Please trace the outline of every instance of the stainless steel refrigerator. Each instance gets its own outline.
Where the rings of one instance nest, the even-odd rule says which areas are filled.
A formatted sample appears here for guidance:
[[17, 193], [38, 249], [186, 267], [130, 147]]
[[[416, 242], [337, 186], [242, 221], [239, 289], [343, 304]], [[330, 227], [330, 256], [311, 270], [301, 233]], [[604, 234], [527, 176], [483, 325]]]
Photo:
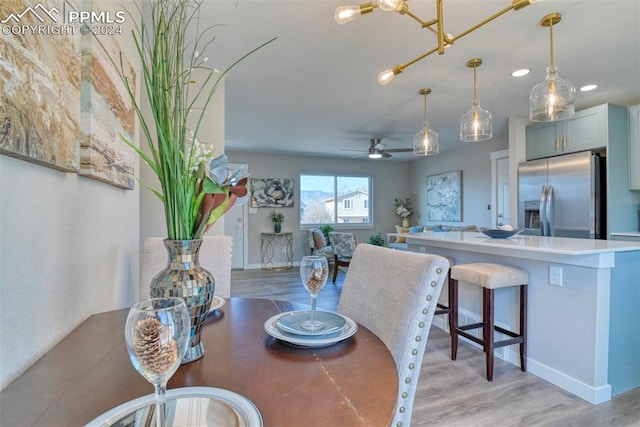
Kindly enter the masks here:
[[606, 211], [605, 204], [606, 198], [604, 180], [606, 176], [604, 169], [605, 161], [597, 154], [588, 151], [520, 163], [518, 170], [519, 201], [518, 208], [518, 227], [525, 229], [524, 234], [548, 236], [600, 239], [606, 239], [605, 220]]

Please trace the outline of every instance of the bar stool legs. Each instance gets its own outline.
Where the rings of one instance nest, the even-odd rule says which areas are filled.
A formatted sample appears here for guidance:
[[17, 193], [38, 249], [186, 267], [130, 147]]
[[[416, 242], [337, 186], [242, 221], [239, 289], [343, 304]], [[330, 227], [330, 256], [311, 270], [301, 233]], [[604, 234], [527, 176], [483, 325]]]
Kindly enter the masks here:
[[450, 318], [451, 351], [451, 359], [456, 360], [457, 356], [458, 336], [457, 332], [458, 324], [458, 281], [450, 278], [449, 283], [449, 296]]
[[527, 334], [527, 295], [528, 289], [527, 285], [520, 285], [520, 336], [523, 336], [522, 341], [519, 346], [520, 358], [521, 370], [526, 373], [526, 364], [527, 344], [526, 340]]
[[[492, 282], [491, 279], [500, 274], [502, 269], [509, 269], [512, 274], [517, 270], [497, 265], [483, 264], [455, 266], [453, 275], [471, 283], [483, 286], [483, 317], [482, 322], [463, 325], [458, 325], [458, 279], [450, 278], [450, 322], [452, 343], [451, 348], [451, 360], [457, 360], [458, 335], [462, 336], [481, 345], [485, 353], [486, 361], [486, 374], [488, 382], [493, 380], [494, 364], [494, 352], [496, 348], [510, 345], [519, 344], [520, 362], [521, 370], [526, 372], [527, 336], [527, 283], [519, 285], [519, 324], [519, 334], [495, 325], [495, 288], [508, 286], [499, 280]], [[509, 338], [496, 342], [494, 332], [499, 332], [509, 337]], [[477, 337], [468, 331], [482, 327], [482, 338]], [[472, 279], [477, 279], [478, 271], [486, 276], [476, 284]], [[487, 267], [491, 274], [482, 271], [482, 267]], [[526, 273], [522, 272], [521, 277], [526, 279]], [[481, 266], [477, 272], [472, 269]], [[472, 271], [477, 274], [470, 275]]]
[[[454, 322], [452, 314], [453, 301], [454, 293], [451, 275], [451, 269], [454, 264], [454, 259], [445, 255], [449, 263], [449, 270], [447, 274], [448, 300], [448, 306], [437, 302], [437, 307], [433, 315], [440, 315], [444, 314], [448, 315], [449, 330], [453, 332], [454, 326]], [[453, 337], [453, 334], [451, 334], [451, 343], [452, 349], [455, 344]]]
[[[452, 309], [455, 305], [453, 300], [454, 296], [454, 291], [451, 276], [449, 271], [447, 276], [448, 280], [448, 307], [443, 304], [439, 303], [437, 304], [437, 308], [433, 315], [437, 315], [448, 314], [449, 331], [453, 331], [455, 327], [454, 317], [452, 313]], [[457, 343], [454, 339], [454, 336], [451, 332], [451, 344], [452, 352], [455, 345], [457, 348]], [[457, 300], [456, 303], [457, 306]]]

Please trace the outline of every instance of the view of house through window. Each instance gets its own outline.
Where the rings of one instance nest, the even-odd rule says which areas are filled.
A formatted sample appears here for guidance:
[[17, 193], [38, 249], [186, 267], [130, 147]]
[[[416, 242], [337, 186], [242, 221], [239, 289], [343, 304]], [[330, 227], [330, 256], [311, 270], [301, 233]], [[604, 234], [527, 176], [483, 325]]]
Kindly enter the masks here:
[[370, 224], [372, 216], [370, 211], [371, 183], [371, 176], [305, 175], [300, 175], [300, 225], [329, 224], [348, 224], [352, 225], [363, 224]]

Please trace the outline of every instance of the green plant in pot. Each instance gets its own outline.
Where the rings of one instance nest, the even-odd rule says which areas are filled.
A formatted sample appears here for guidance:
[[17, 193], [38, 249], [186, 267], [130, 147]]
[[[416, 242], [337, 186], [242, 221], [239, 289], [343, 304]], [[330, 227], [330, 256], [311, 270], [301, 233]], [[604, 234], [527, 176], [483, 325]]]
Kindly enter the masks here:
[[[191, 343], [183, 364], [201, 358], [205, 350], [201, 342], [201, 330], [214, 295], [215, 283], [213, 276], [199, 265], [198, 256], [202, 238], [218, 219], [234, 205], [248, 199], [247, 170], [243, 167], [233, 170], [229, 169], [227, 157], [223, 154], [214, 158], [213, 149], [198, 141], [198, 132], [203, 119], [211, 114], [207, 109], [224, 76], [243, 59], [272, 41], [267, 42], [243, 56], [220, 73], [202, 66], [208, 59], [199, 53], [211, 43], [202, 37], [210, 28], [199, 33], [199, 10], [204, 0], [152, 0], [149, 5], [150, 11], [139, 22], [135, 22], [132, 34], [141, 68], [141, 92], [148, 98], [150, 113], [144, 114], [136, 94], [135, 83], [127, 78], [129, 72], [121, 52], [115, 55], [101, 43], [100, 37], [94, 37], [110, 59], [132, 103], [139, 122], [142, 141], [139, 148], [133, 141], [125, 141], [151, 169], [158, 178], [160, 189], [150, 189], [163, 202], [167, 234], [164, 241], [169, 260], [167, 268], [154, 277], [150, 285], [152, 297], [183, 296], [192, 317]], [[198, 79], [201, 70], [206, 75]], [[141, 148], [144, 141], [148, 149]]]
[[274, 230], [277, 234], [281, 232], [282, 223], [283, 223], [285, 218], [283, 213], [282, 213], [275, 210], [270, 214], [270, 219], [273, 221], [274, 225]]
[[385, 241], [380, 232], [379, 232], [369, 236], [367, 243], [373, 245], [384, 247], [385, 246]]
[[334, 230], [334, 228], [330, 225], [326, 224], [321, 226], [320, 226], [319, 230], [320, 229], [324, 236], [326, 241], [328, 242], [330, 241], [329, 236], [329, 232], [335, 231]]

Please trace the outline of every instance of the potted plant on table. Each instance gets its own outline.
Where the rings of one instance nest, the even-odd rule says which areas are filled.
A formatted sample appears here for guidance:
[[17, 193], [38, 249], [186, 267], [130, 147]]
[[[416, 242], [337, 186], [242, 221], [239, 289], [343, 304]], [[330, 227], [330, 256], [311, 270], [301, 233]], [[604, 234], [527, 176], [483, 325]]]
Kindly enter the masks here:
[[373, 245], [384, 247], [386, 246], [385, 241], [380, 232], [373, 234], [369, 236], [367, 243]]
[[270, 214], [270, 219], [273, 221], [274, 225], [274, 231], [275, 233], [279, 233], [281, 232], [282, 222], [283, 224], [285, 218], [283, 213], [282, 213], [275, 210]]
[[[151, 115], [144, 115], [135, 94], [134, 83], [128, 80], [122, 55], [114, 59], [98, 37], [94, 38], [104, 50], [114, 66], [134, 107], [148, 152], [129, 141], [124, 140], [148, 164], [159, 180], [160, 190], [151, 189], [163, 201], [167, 231], [166, 246], [169, 258], [168, 267], [153, 278], [151, 285], [151, 296], [183, 296], [192, 316], [192, 327], [190, 347], [182, 363], [198, 360], [204, 353], [200, 333], [214, 294], [215, 284], [213, 276], [198, 264], [198, 253], [203, 237], [218, 219], [236, 203], [244, 201], [248, 197], [246, 168], [229, 169], [227, 157], [223, 154], [214, 158], [212, 150], [198, 140], [198, 132], [208, 107], [224, 76], [243, 59], [272, 41], [265, 43], [243, 56], [221, 73], [211, 70], [198, 82], [193, 71], [199, 68], [208, 60], [199, 54], [200, 45], [207, 46], [202, 37], [209, 27], [202, 34], [197, 30], [201, 0], [155, 0], [151, 2], [149, 17], [136, 24], [132, 33], [142, 71], [142, 91], [148, 97]], [[193, 108], [198, 102], [199, 108]]]

